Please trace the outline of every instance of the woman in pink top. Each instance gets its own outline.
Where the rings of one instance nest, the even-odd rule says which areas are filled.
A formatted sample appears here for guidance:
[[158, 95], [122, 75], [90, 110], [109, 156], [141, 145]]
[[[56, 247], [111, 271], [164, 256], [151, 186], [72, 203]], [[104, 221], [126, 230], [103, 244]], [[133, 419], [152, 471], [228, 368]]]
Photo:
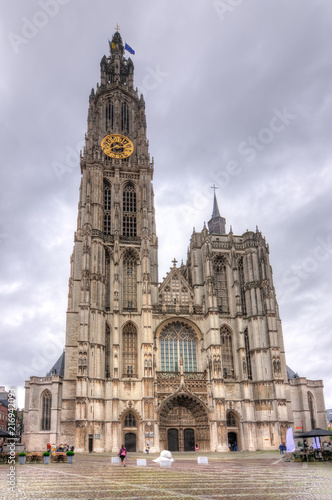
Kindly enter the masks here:
[[125, 444], [122, 444], [118, 455], [120, 458], [121, 462], [121, 466], [126, 466], [125, 461], [126, 463], [126, 459], [127, 451], [124, 445]]

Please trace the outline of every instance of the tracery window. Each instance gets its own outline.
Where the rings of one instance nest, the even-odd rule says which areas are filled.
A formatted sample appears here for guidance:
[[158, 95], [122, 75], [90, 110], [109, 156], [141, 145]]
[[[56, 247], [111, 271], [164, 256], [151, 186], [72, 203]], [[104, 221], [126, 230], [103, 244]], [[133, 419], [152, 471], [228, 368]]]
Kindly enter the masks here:
[[230, 329], [225, 325], [221, 327], [221, 346], [222, 360], [223, 374], [225, 378], [233, 378], [234, 376], [233, 350], [232, 345], [232, 337]]
[[130, 412], [126, 415], [124, 423], [124, 427], [136, 427], [136, 419], [135, 415], [131, 412]]
[[314, 400], [313, 396], [311, 392], [308, 392], [308, 402], [310, 417], [310, 421], [311, 427], [313, 430], [316, 426], [315, 424], [314, 405]]
[[52, 397], [50, 391], [45, 391], [42, 396], [42, 413], [41, 430], [46, 431], [50, 430], [51, 428], [51, 413]]
[[137, 330], [134, 324], [130, 322], [125, 325], [123, 331], [123, 376], [137, 376]]
[[123, 194], [123, 236], [136, 236], [137, 232], [136, 223], [136, 193], [134, 185], [130, 183], [124, 187]]
[[219, 312], [224, 313], [229, 313], [228, 296], [227, 284], [226, 263], [224, 257], [218, 256], [214, 262], [214, 271], [216, 283], [216, 290], [217, 300]]
[[244, 282], [245, 284], [244, 275], [243, 262], [243, 258], [240, 258], [238, 262], [238, 271], [239, 287], [241, 304], [242, 312], [245, 316], [246, 312], [246, 306], [245, 297]]
[[188, 325], [179, 321], [176, 321], [165, 326], [160, 335], [161, 367], [161, 371], [172, 371], [179, 372], [179, 363], [182, 358], [183, 361], [184, 372], [197, 372], [196, 341], [196, 335], [193, 329]]
[[136, 256], [133, 252], [129, 252], [124, 256], [123, 263], [123, 308], [128, 311], [137, 310], [137, 269]]
[[248, 331], [247, 327], [244, 331], [244, 339], [246, 356], [247, 374], [249, 380], [252, 380], [252, 374], [251, 361], [250, 350], [248, 332]]
[[237, 419], [236, 415], [232, 412], [228, 412], [227, 415], [226, 420], [227, 418], [227, 427], [237, 427]]
[[121, 107], [121, 126], [122, 132], [127, 133], [129, 133], [129, 110], [128, 106], [126, 102], [122, 102]]
[[111, 187], [109, 183], [105, 181], [104, 184], [104, 232], [107, 236], [111, 234]]
[[106, 104], [105, 115], [105, 126], [106, 130], [110, 129], [112, 130], [113, 129], [114, 121], [114, 108], [113, 103], [112, 101], [108, 101]]

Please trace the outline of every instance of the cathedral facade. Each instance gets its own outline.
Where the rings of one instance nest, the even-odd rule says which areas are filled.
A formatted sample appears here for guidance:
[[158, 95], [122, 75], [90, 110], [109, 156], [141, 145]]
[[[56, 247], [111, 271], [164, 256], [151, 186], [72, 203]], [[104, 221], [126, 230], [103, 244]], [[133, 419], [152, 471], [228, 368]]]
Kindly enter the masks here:
[[201, 231], [192, 233], [186, 263], [178, 266], [176, 259], [162, 283], [158, 283], [158, 241], [156, 231], [153, 186], [154, 165], [150, 158], [146, 129], [145, 101], [134, 88], [134, 67], [131, 59], [125, 59], [122, 39], [117, 31], [110, 42], [110, 55], [101, 59], [101, 83], [90, 94], [85, 148], [81, 156], [81, 178], [77, 227], [71, 259], [65, 347], [64, 353], [46, 377], [32, 377], [26, 383], [26, 392], [23, 439], [28, 450], [44, 449], [47, 442], [74, 444], [76, 451], [117, 451], [123, 442], [130, 451], [143, 451], [148, 442], [151, 450], [191, 451], [197, 443], [201, 451], [228, 451], [236, 443], [239, 450], [276, 449], [285, 438], [287, 428], [309, 430], [314, 427], [327, 427], [322, 381], [310, 381], [295, 374], [286, 367], [282, 330], [269, 259], [269, 247], [259, 230], [237, 235], [226, 233], [225, 220], [220, 214], [215, 194], [211, 220]]

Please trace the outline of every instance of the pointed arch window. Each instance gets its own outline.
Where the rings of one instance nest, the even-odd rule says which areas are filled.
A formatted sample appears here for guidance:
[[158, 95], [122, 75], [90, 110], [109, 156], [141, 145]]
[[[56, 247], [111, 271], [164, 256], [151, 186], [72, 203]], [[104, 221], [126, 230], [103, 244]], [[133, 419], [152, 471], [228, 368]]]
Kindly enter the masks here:
[[310, 421], [311, 429], [315, 429], [316, 426], [314, 408], [314, 398], [311, 392], [308, 392], [308, 405], [309, 409]]
[[127, 133], [129, 133], [129, 110], [128, 106], [126, 102], [122, 102], [121, 107], [121, 128], [122, 132]]
[[197, 338], [193, 329], [188, 325], [182, 322], [176, 321], [164, 327], [160, 335], [161, 368], [161, 371], [173, 371], [178, 372], [180, 360], [183, 359], [183, 364], [184, 372], [197, 372], [197, 361], [196, 344]]
[[230, 329], [225, 325], [221, 327], [220, 335], [221, 333], [221, 344], [222, 362], [223, 374], [224, 378], [234, 378], [234, 369], [233, 356], [232, 339], [232, 335]]
[[113, 103], [112, 101], [108, 101], [106, 104], [105, 113], [105, 126], [106, 130], [112, 130], [114, 126], [114, 108]]
[[226, 417], [227, 427], [238, 427], [237, 420], [237, 416], [232, 412], [228, 412]]
[[136, 219], [136, 193], [135, 188], [133, 184], [129, 183], [124, 187], [123, 194], [123, 236], [137, 236]]
[[129, 252], [124, 256], [123, 265], [123, 306], [124, 310], [130, 311], [137, 310], [137, 269], [136, 256], [133, 252]]
[[226, 265], [226, 261], [224, 257], [218, 256], [214, 262], [214, 271], [216, 283], [216, 290], [218, 307], [220, 313], [228, 313], [229, 311], [228, 297], [227, 280]]
[[251, 359], [250, 350], [248, 333], [248, 329], [246, 328], [244, 331], [244, 340], [245, 346], [246, 360], [247, 372], [247, 376], [249, 380], [252, 380], [252, 374]]
[[136, 427], [136, 418], [134, 413], [130, 412], [126, 415], [124, 422], [124, 427]]
[[50, 391], [45, 391], [42, 395], [42, 411], [41, 430], [43, 431], [47, 431], [51, 430], [51, 413], [52, 397]]
[[123, 333], [123, 377], [130, 377], [137, 376], [137, 329], [133, 323], [128, 323], [124, 326]]
[[105, 181], [104, 182], [104, 234], [109, 235], [111, 234], [111, 187], [109, 183]]
[[245, 292], [244, 286], [245, 282], [244, 277], [243, 258], [241, 257], [238, 262], [238, 272], [239, 288], [241, 304], [242, 313], [246, 316], [246, 311]]

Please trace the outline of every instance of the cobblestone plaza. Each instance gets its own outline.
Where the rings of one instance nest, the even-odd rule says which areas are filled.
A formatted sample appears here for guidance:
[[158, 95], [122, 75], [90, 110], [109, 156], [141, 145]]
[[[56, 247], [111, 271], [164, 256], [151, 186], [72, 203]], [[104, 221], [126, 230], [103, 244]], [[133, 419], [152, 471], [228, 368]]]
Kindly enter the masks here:
[[[0, 498], [4, 500], [15, 499], [34, 499], [48, 498], [65, 500], [70, 499], [150, 499], [216, 500], [227, 499], [280, 499], [284, 498], [301, 499], [332, 499], [332, 463], [301, 463], [287, 462], [276, 452], [235, 453], [207, 454], [209, 465], [198, 465], [195, 453], [173, 453], [175, 460], [170, 469], [165, 469], [152, 461], [158, 454], [144, 455], [140, 453], [129, 454], [126, 469], [117, 464], [111, 464], [111, 454], [75, 454], [73, 466], [66, 463], [16, 465], [16, 487], [14, 493], [9, 490], [8, 475], [9, 465], [0, 465]], [[147, 467], [140, 467], [136, 465], [136, 458], [147, 458]]]

